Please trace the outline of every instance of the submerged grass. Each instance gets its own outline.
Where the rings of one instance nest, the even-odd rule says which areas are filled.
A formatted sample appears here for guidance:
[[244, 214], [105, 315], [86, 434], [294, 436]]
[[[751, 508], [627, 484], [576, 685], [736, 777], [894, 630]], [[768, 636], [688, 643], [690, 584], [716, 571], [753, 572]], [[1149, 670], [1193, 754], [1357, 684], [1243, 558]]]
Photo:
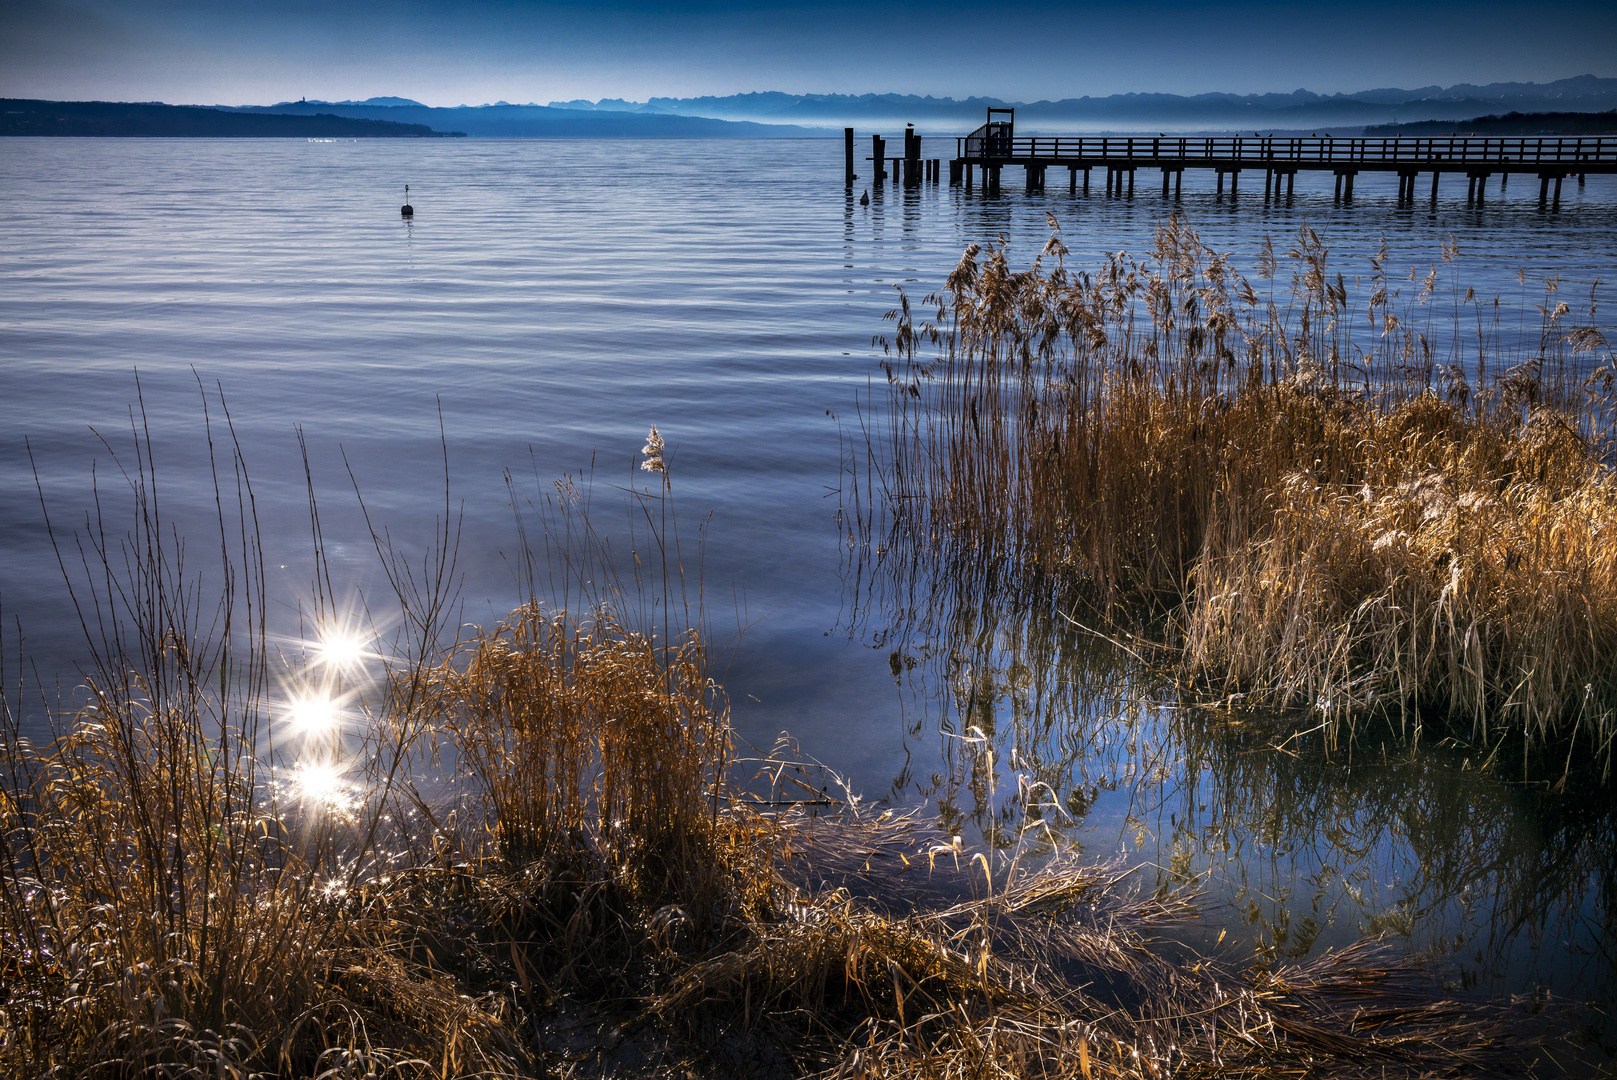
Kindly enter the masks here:
[[1104, 635], [1173, 670], [1198, 697], [1319, 713], [1338, 731], [1375, 712], [1415, 729], [1436, 717], [1489, 745], [1523, 732], [1530, 743], [1552, 742], [1610, 774], [1617, 721], [1617, 486], [1610, 454], [1617, 368], [1596, 320], [1595, 288], [1580, 320], [1550, 282], [1535, 325], [1507, 327], [1501, 309], [1441, 281], [1456, 252], [1401, 288], [1384, 247], [1371, 261], [1362, 307], [1328, 263], [1326, 244], [1306, 226], [1283, 255], [1266, 243], [1251, 281], [1176, 219], [1160, 227], [1147, 263], [1117, 253], [1092, 273], [1069, 271], [1054, 218], [1052, 239], [1029, 270], [1013, 271], [1004, 249], [971, 247], [922, 317], [902, 297], [885, 364], [890, 392], [882, 418], [867, 428], [869, 473], [852, 499], [851, 540], [871, 545], [896, 574], [923, 563], [964, 610], [1014, 597]]

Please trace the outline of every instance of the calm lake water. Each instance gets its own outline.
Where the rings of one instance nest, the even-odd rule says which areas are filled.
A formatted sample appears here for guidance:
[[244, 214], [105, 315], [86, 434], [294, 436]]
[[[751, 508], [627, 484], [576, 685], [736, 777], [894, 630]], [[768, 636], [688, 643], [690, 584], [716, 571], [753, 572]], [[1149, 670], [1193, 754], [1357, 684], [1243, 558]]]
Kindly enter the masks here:
[[[1143, 255], [1170, 208], [1144, 174], [1134, 199], [1023, 193], [1013, 169], [1001, 198], [942, 187], [875, 191], [867, 208], [840, 186], [841, 141], [373, 141], [8, 139], [0, 147], [0, 577], [9, 671], [20, 644], [45, 680], [72, 687], [83, 649], [41, 515], [39, 489], [60, 531], [83, 524], [94, 474], [110, 489], [134, 454], [130, 407], [142, 401], [165, 512], [181, 534], [205, 538], [214, 507], [200, 387], [221, 388], [253, 475], [277, 624], [291, 626], [313, 576], [299, 430], [306, 442], [336, 588], [374, 593], [385, 586], [348, 477], [350, 468], [373, 519], [407, 550], [425, 543], [442, 508], [445, 449], [455, 507], [463, 508], [461, 621], [491, 623], [520, 601], [510, 494], [539, 499], [562, 474], [592, 473], [595, 527], [620, 536], [629, 518], [620, 489], [645, 480], [635, 458], [651, 423], [663, 431], [687, 555], [700, 528], [706, 609], [723, 636], [745, 625], [724, 670], [740, 733], [765, 748], [784, 730], [867, 799], [928, 805], [982, 824], [988, 804], [971, 787], [959, 679], [929, 677], [926, 663], [895, 678], [887, 614], [854, 584], [838, 514], [846, 451], [899, 284], [918, 297], [940, 286], [967, 243], [1004, 237], [1021, 264], [1039, 252], [1054, 213], [1079, 269], [1120, 248]], [[1133, 863], [1146, 886], [1170, 875], [1204, 880], [1208, 936], [1300, 957], [1383, 932], [1399, 947], [1444, 956], [1453, 983], [1493, 994], [1535, 991], [1610, 1002], [1617, 970], [1617, 815], [1599, 792], [1553, 792], [1482, 772], [1462, 748], [1381, 744], [1347, 759], [1304, 740], [1274, 752], [1269, 736], [1142, 708], [1067, 706], [1032, 712], [1012, 694], [972, 704], [998, 731], [1001, 792], [1014, 791], [1012, 760], [1030, 761], [1080, 816], [1070, 835], [1093, 854]], [[1461, 253], [1444, 275], [1513, 306], [1534, 303], [1552, 274], [1574, 307], [1617, 260], [1617, 181], [1568, 182], [1560, 212], [1540, 212], [1529, 176], [1467, 209], [1462, 177], [1446, 177], [1438, 202], [1396, 208], [1394, 179], [1362, 175], [1352, 206], [1332, 205], [1330, 176], [1300, 176], [1293, 201], [1265, 206], [1259, 190], [1216, 200], [1211, 176], [1187, 175], [1180, 211], [1208, 242], [1251, 272], [1266, 233], [1282, 248], [1304, 223], [1321, 233], [1350, 282], [1385, 239], [1395, 266], [1426, 271], [1452, 236]], [[397, 214], [405, 182], [417, 215], [406, 225]], [[1064, 686], [1061, 670], [1016, 677]]]

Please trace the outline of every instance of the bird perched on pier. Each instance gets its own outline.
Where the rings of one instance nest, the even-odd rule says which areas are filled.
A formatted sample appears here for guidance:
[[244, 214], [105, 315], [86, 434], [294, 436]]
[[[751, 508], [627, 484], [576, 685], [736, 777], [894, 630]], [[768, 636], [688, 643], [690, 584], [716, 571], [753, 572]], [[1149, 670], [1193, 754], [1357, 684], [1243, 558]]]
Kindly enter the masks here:
[[870, 203], [868, 189], [863, 192], [860, 201], [860, 206], [868, 206]]

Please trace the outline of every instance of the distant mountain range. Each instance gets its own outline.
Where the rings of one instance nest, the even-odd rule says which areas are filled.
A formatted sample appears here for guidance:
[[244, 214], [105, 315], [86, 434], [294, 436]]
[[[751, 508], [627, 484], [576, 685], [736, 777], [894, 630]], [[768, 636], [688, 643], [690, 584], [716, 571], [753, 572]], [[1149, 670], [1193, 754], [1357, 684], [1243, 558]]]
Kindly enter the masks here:
[[622, 114], [695, 116], [811, 126], [899, 129], [908, 122], [929, 133], [961, 134], [983, 122], [986, 107], [1015, 107], [1018, 132], [1085, 130], [1138, 131], [1148, 129], [1202, 130], [1260, 128], [1268, 130], [1336, 129], [1421, 120], [1460, 121], [1488, 113], [1549, 111], [1594, 112], [1617, 108], [1617, 79], [1585, 75], [1546, 83], [1501, 83], [1408, 89], [1383, 88], [1329, 96], [1301, 89], [1289, 94], [1201, 94], [1192, 96], [1135, 93], [1027, 102], [978, 97], [960, 99], [891, 94], [867, 95], [752, 93], [724, 97], [652, 98], [642, 104], [621, 100], [551, 102], [551, 107], [577, 112], [593, 110]]
[[1607, 114], [1607, 118], [1573, 122], [1585, 133], [1608, 123], [1617, 102], [1617, 79], [1586, 75], [1543, 84], [1519, 83], [1372, 90], [1327, 96], [1300, 89], [1290, 94], [1123, 94], [1025, 103], [978, 97], [960, 99], [890, 94], [847, 95], [764, 92], [715, 97], [553, 102], [549, 105], [497, 103], [477, 106], [431, 107], [404, 97], [377, 97], [359, 101], [291, 101], [265, 106], [171, 106], [158, 103], [7, 102], [0, 106], [0, 134], [349, 136], [463, 134], [474, 137], [742, 138], [824, 136], [845, 126], [897, 135], [908, 122], [928, 135], [963, 135], [983, 122], [985, 108], [1015, 108], [1018, 133], [1085, 131], [1239, 131], [1360, 133], [1367, 126], [1419, 122], [1455, 127], [1483, 115], [1508, 113]]
[[232, 112], [307, 115], [324, 112], [350, 118], [420, 124], [436, 129], [462, 131], [472, 137], [578, 137], [675, 138], [698, 137], [741, 138], [823, 136], [826, 131], [782, 123], [761, 123], [747, 120], [735, 121], [704, 116], [593, 109], [585, 110], [534, 105], [514, 105], [504, 102], [482, 106], [431, 107], [409, 99], [391, 97], [355, 102], [297, 101], [265, 106], [217, 107]]

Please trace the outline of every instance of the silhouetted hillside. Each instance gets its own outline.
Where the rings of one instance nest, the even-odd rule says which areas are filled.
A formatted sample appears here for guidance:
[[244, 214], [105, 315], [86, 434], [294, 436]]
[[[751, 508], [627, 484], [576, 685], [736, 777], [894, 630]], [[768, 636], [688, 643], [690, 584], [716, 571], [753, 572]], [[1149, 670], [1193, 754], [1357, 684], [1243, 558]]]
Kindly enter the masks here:
[[66, 102], [23, 99], [0, 99], [0, 135], [28, 136], [217, 137], [291, 137], [295, 138], [422, 137], [458, 136], [464, 133], [435, 131], [427, 125], [341, 117], [328, 112], [299, 115], [275, 113], [244, 113], [197, 106], [178, 106], [153, 103]]
[[1617, 135], [1617, 109], [1600, 112], [1547, 112], [1533, 113], [1511, 112], [1504, 115], [1490, 115], [1457, 122], [1433, 121], [1379, 125], [1366, 128], [1366, 135], [1400, 135], [1423, 136], [1445, 134], [1459, 134], [1505, 136]]

